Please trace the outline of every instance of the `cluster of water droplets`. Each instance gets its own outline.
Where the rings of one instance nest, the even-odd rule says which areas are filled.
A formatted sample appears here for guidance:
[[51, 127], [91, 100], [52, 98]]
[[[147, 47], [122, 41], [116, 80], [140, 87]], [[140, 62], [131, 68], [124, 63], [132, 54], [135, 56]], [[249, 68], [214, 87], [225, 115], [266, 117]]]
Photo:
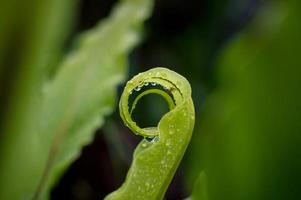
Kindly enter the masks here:
[[[145, 83], [138, 86], [134, 88], [134, 91], [138, 91], [137, 92], [141, 90], [143, 88], [141, 87], [152, 85], [150, 86], [154, 86], [159, 85], [155, 82], [145, 82]], [[132, 91], [129, 93], [132, 94]]]
[[[144, 84], [142, 80], [140, 83], [140, 84], [131, 91], [128, 92], [131, 94], [133, 93], [133, 91], [138, 91], [137, 92], [141, 90], [143, 86], [150, 86], [148, 85], [154, 86], [161, 85], [155, 82], [144, 82]], [[148, 74], [149, 77], [158, 77], [167, 78], [167, 74], [163, 72], [158, 72], [154, 73], [150, 72]], [[162, 87], [166, 90], [168, 90], [168, 88], [164, 86]], [[132, 82], [130, 79], [129, 83], [132, 84]], [[139, 77], [140, 72], [138, 75]]]

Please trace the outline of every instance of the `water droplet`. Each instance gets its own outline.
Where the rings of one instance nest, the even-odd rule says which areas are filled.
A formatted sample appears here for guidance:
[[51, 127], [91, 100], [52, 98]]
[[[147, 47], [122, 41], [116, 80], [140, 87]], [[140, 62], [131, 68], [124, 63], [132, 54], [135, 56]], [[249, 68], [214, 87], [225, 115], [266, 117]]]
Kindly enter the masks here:
[[159, 138], [157, 137], [147, 137], [145, 138], [148, 142], [152, 142], [151, 143], [159, 141]]
[[187, 116], [187, 113], [185, 112], [182, 114], [185, 116]]
[[177, 129], [177, 132], [181, 131], [179, 130], [181, 129]]
[[160, 76], [160, 73], [158, 72], [157, 71], [156, 76]]
[[147, 144], [146, 143], [142, 143], [142, 147], [145, 147], [143, 148], [147, 147]]
[[170, 155], [171, 153], [171, 151], [167, 151], [167, 155]]
[[151, 82], [152, 87], [153, 86], [156, 86], [158, 84], [154, 82]]
[[165, 161], [163, 160], [160, 162], [163, 166], [165, 163]]
[[161, 73], [162, 78], [163, 77], [164, 77], [168, 76], [164, 73]]
[[141, 89], [141, 87], [137, 87], [133, 89], [136, 91], [140, 91]]

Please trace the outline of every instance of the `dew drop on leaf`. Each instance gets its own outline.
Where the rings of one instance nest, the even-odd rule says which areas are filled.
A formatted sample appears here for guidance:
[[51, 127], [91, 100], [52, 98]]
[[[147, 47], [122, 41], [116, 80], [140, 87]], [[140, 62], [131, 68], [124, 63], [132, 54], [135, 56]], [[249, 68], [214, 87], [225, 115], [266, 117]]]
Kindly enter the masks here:
[[159, 140], [159, 138], [157, 137], [146, 137], [145, 139], [149, 142], [153, 143], [154, 142], [158, 142]]
[[133, 90], [138, 91], [142, 90], [141, 89], [141, 87], [137, 87]]

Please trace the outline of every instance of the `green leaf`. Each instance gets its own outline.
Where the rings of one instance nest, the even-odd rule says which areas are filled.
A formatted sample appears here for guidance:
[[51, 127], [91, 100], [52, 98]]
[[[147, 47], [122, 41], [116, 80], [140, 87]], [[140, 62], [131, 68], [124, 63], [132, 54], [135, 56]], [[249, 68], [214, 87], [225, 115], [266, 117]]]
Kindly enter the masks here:
[[[125, 123], [134, 133], [146, 137], [140, 143], [135, 150], [132, 164], [129, 170], [125, 181], [119, 189], [106, 197], [107, 200], [116, 199], [124, 200], [131, 199], [140, 199], [155, 200], [162, 199], [168, 187], [190, 141], [194, 125], [194, 108], [191, 96], [191, 89], [188, 81], [180, 75], [172, 71], [165, 68], [155, 68], [139, 74], [129, 81], [126, 86], [120, 100], [120, 114]], [[151, 93], [161, 95], [168, 103], [171, 110], [162, 117], [157, 127], [140, 128], [131, 118], [131, 113], [139, 99], [144, 96]], [[135, 99], [131, 102], [132, 97]]]
[[210, 199], [208, 197], [207, 185], [206, 174], [203, 170], [199, 175], [195, 183], [191, 197], [191, 200], [206, 200]]
[[61, 50], [66, 37], [69, 32], [77, 1], [69, 0], [64, 1], [58, 0], [29, 0], [25, 1], [11, 0], [5, 0], [0, 2], [0, 92], [0, 155], [1, 159], [0, 164], [0, 199], [29, 199], [35, 189], [42, 170], [41, 166], [45, 153], [39, 151], [39, 140], [42, 136], [39, 127], [41, 123], [41, 107], [42, 97], [41, 90], [50, 67], [57, 61], [60, 54], [59, 49]]
[[[64, 18], [74, 8], [69, 1], [64, 2], [56, 0], [47, 2], [34, 0], [29, 6], [25, 1], [24, 3], [27, 16], [20, 20], [25, 23], [26, 30], [24, 35], [24, 46], [19, 46], [21, 58], [15, 58], [23, 65], [19, 67], [13, 83], [8, 111], [8, 115], [3, 119], [1, 130], [0, 199], [46, 199], [51, 187], [66, 168], [78, 155], [82, 146], [90, 142], [94, 131], [103, 124], [104, 116], [109, 114], [115, 106], [116, 86], [124, 79], [126, 68], [127, 54], [139, 40], [139, 33], [142, 23], [150, 15], [152, 0], [125, 0], [119, 3], [108, 19], [102, 22], [94, 29], [82, 35], [78, 41], [77, 46], [63, 61], [59, 66], [56, 75], [46, 84], [44, 78], [50, 75], [46, 66], [53, 64], [55, 59], [47, 59], [58, 53], [58, 44], [63, 38], [63, 33], [68, 24], [68, 17]], [[33, 5], [37, 5], [32, 13], [29, 8]], [[26, 24], [27, 17], [34, 22]], [[22, 5], [17, 9], [22, 11]]]
[[148, 0], [127, 0], [120, 3], [113, 11], [111, 16], [106, 20], [102, 22], [94, 29], [84, 34], [80, 39], [78, 45], [78, 49], [74, 50], [65, 60], [62, 64], [55, 78], [45, 87], [44, 116], [42, 131], [43, 135], [41, 142], [43, 149], [49, 150], [48, 158], [44, 173], [46, 178], [41, 181], [40, 191], [44, 185], [47, 192], [61, 173], [78, 155], [82, 146], [90, 142], [93, 137], [93, 132], [103, 124], [104, 116], [112, 112], [115, 104], [116, 94], [116, 86], [124, 80], [126, 67], [127, 53], [139, 40], [139, 29], [143, 21], [149, 16], [151, 8], [152, 1]]

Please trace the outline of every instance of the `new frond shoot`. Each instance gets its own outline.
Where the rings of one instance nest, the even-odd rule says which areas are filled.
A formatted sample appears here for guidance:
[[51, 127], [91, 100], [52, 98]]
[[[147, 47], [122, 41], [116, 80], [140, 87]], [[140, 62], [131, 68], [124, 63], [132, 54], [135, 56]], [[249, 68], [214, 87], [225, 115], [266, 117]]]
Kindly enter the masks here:
[[[189, 82], [182, 76], [175, 72], [165, 68], [155, 68], [144, 72], [140, 73], [127, 82], [121, 97], [119, 105], [120, 114], [125, 124], [135, 134], [140, 135], [144, 138], [135, 149], [132, 163], [127, 175], [125, 181], [120, 188], [107, 196], [105, 200], [120, 200], [141, 199], [154, 200], [163, 199], [166, 191], [172, 179], [190, 141], [193, 130], [195, 118], [194, 106], [191, 96], [191, 88]], [[136, 122], [132, 120], [132, 114], [139, 100], [144, 96], [150, 94], [157, 94], [162, 96], [168, 104], [170, 110], [163, 116], [156, 127], [139, 127]]]

